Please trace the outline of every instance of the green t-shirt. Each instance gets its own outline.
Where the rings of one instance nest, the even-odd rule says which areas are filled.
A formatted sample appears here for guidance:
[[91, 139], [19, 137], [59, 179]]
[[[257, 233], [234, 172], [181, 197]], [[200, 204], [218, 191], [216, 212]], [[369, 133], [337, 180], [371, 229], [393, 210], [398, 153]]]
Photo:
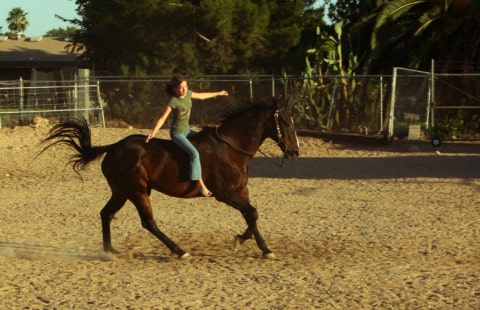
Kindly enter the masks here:
[[176, 133], [186, 131], [190, 128], [189, 123], [190, 114], [192, 105], [192, 92], [188, 89], [185, 98], [180, 98], [173, 96], [168, 104], [172, 109], [173, 115], [172, 113], [173, 120], [172, 118], [171, 131]]

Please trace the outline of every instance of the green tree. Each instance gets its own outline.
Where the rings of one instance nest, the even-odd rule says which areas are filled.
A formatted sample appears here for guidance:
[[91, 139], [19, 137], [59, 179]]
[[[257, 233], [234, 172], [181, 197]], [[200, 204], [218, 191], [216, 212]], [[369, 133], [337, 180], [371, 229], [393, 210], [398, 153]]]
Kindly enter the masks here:
[[392, 66], [406, 66], [426, 70], [430, 69], [430, 60], [435, 59], [441, 62], [444, 67], [439, 69], [445, 71], [458, 71], [458, 60], [461, 59], [465, 62], [478, 63], [480, 55], [479, 47], [480, 41], [480, 14], [478, 1], [468, 0], [393, 0], [384, 4], [376, 17], [371, 39], [372, 54], [369, 65], [371, 72], [391, 72]]
[[[270, 13], [270, 17], [266, 33], [266, 43], [264, 53], [256, 58], [255, 62], [265, 69], [267, 73], [276, 73], [280, 72], [282, 68], [286, 68], [288, 71], [298, 73], [298, 65], [295, 69], [296, 62], [291, 53], [298, 47], [301, 41], [304, 27], [308, 24], [318, 25], [313, 21], [315, 17], [311, 9], [308, 9], [308, 3], [302, 0], [279, 0], [275, 1], [269, 0], [267, 3]], [[302, 48], [302, 57], [296, 57], [300, 61], [304, 59], [305, 48]], [[288, 63], [293, 61], [293, 64]]]
[[343, 23], [343, 32], [345, 33], [343, 45], [346, 59], [348, 53], [352, 53], [356, 56], [359, 62], [357, 67], [354, 73], [361, 74], [367, 73], [364, 64], [368, 62], [371, 51], [370, 39], [378, 13], [385, 2], [384, 0], [338, 0], [334, 4], [331, 0], [326, 1], [328, 8], [328, 13], [329, 19], [336, 23]]
[[[304, 44], [308, 44], [308, 28], [313, 29], [322, 22], [319, 14], [324, 11], [312, 9], [314, 0], [208, 0], [196, 1], [174, 0], [165, 1], [155, 0], [132, 1], [128, 0], [105, 1], [101, 0], [76, 0], [78, 20], [70, 21], [79, 29], [74, 35], [74, 44], [80, 48], [84, 47], [84, 55], [95, 64], [97, 74], [106, 75], [136, 76], [141, 75], [170, 75], [174, 70], [179, 69], [192, 75], [211, 74], [239, 74], [243, 73], [262, 74], [280, 73], [283, 67], [290, 73], [299, 73], [303, 68], [305, 56]], [[115, 98], [124, 115], [130, 107], [146, 105], [158, 100], [158, 96], [148, 97], [146, 88], [142, 89], [132, 83], [116, 94]], [[149, 111], [141, 108], [137, 111]], [[112, 107], [117, 103], [110, 103]]]
[[[115, 75], [122, 74], [129, 75], [154, 73], [156, 68], [150, 61], [152, 57], [147, 57], [163, 51], [158, 49], [163, 41], [168, 40], [169, 33], [168, 29], [162, 29], [162, 23], [166, 22], [164, 18], [170, 19], [168, 14], [173, 6], [169, 6], [161, 2], [152, 0], [132, 2], [127, 0], [107, 1], [77, 0], [77, 12], [82, 19], [71, 21], [78, 29], [74, 36], [74, 41], [84, 47], [84, 56], [92, 60], [100, 71], [107, 71]], [[156, 12], [165, 12], [165, 15], [158, 16], [158, 21], [153, 18]], [[157, 34], [155, 38], [151, 36], [152, 31]], [[151, 72], [145, 72], [148, 66]], [[176, 47], [172, 46], [174, 52]]]
[[59, 28], [48, 30], [44, 35], [48, 37], [69, 37], [74, 35], [77, 30], [77, 28], [75, 27], [67, 27], [66, 29], [59, 27]]
[[137, 2], [125, 0], [110, 1], [92, 0], [77, 0], [77, 12], [82, 18], [73, 22], [79, 29], [75, 36], [75, 40], [86, 48], [85, 55], [94, 61], [98, 67], [115, 74], [168, 74], [177, 67], [185, 69], [192, 73], [222, 74], [248, 72], [255, 73], [278, 73], [288, 59], [291, 50], [299, 46], [303, 29], [302, 21], [305, 17], [305, 8], [312, 4], [313, 0], [284, 0], [280, 1], [264, 0], [213, 0], [191, 1], [169, 0], [170, 1], [148, 0]]
[[[267, 31], [271, 16], [270, 11], [264, 0], [257, 4], [249, 0], [242, 1], [228, 0], [223, 1], [205, 0], [200, 2], [199, 10], [193, 25], [193, 30], [197, 35], [194, 42], [200, 58], [204, 60], [204, 73], [217, 74], [239, 72], [255, 72], [255, 60], [265, 54], [268, 43]], [[201, 34], [205, 34], [202, 38]]]
[[9, 13], [8, 17], [6, 20], [8, 24], [8, 29], [16, 33], [18, 39], [21, 35], [26, 29], [29, 24], [29, 20], [26, 17], [28, 13], [26, 13], [19, 7], [17, 7], [12, 9]]

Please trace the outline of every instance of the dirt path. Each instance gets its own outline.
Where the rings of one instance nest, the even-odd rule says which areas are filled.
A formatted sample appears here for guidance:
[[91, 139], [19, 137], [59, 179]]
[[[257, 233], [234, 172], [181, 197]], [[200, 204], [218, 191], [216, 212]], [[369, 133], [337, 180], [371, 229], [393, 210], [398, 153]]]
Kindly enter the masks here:
[[[389, 309], [480, 309], [480, 254], [479, 250], [480, 176], [480, 144], [445, 144], [438, 151], [427, 144], [397, 142], [390, 146], [329, 144], [315, 138], [301, 137], [301, 158], [280, 169], [263, 156], [255, 157], [250, 166], [250, 190], [252, 203], [260, 210], [259, 226], [278, 260], [265, 260], [252, 240], [237, 252], [232, 251], [233, 235], [243, 232], [245, 225], [238, 212], [210, 198], [183, 200], [152, 193], [156, 219], [162, 230], [193, 256], [191, 261], [180, 261], [142, 227], [134, 208], [129, 202], [113, 220], [113, 244], [123, 253], [118, 257], [106, 256], [102, 250], [99, 212], [109, 198], [108, 187], [96, 162], [82, 174], [83, 181], [65, 165], [70, 151], [58, 147], [33, 160], [39, 149], [37, 144], [48, 133], [46, 128], [19, 127], [14, 129], [0, 129], [0, 298], [5, 309], [107, 309], [314, 309]], [[92, 129], [94, 145], [111, 143], [130, 134], [147, 131], [120, 129]], [[261, 149], [276, 155], [280, 152], [270, 143], [266, 143]]]

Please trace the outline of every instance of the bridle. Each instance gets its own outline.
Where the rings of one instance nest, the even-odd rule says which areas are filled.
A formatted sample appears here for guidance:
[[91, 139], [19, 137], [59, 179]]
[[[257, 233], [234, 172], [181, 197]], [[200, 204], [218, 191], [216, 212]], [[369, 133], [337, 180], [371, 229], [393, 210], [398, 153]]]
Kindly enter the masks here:
[[[277, 145], [281, 145], [285, 146], [285, 142], [283, 141], [283, 137], [281, 132], [281, 128], [279, 122], [279, 113], [285, 108], [280, 108], [282, 109], [276, 109], [274, 113], [274, 118], [276, 131], [278, 140]], [[280, 167], [284, 167], [285, 162], [285, 158], [283, 157], [279, 159], [280, 163], [277, 161], [271, 156], [267, 154], [259, 149], [258, 151], [267, 158], [273, 161], [276, 165]], [[282, 151], [285, 148], [281, 147]]]
[[[221, 136], [218, 131], [219, 126], [216, 126], [214, 134], [218, 139], [226, 144], [236, 152], [245, 155], [254, 157], [255, 153], [245, 150], [238, 146], [227, 138]], [[276, 132], [278, 140], [277, 145], [285, 145], [281, 131], [281, 128], [279, 122], [279, 114], [284, 108], [278, 109], [274, 111], [274, 117]], [[268, 158], [274, 161], [277, 166], [284, 167], [284, 158], [281, 158], [281, 163], [279, 163], [271, 156], [267, 154], [259, 149], [258, 151], [267, 158]]]
[[285, 143], [282, 138], [283, 138], [282, 135], [280, 126], [279, 121], [279, 111], [280, 113], [283, 109], [284, 108], [275, 110], [274, 117], [275, 125], [277, 133], [277, 137], [279, 142], [277, 142], [277, 144], [281, 144], [285, 145]]

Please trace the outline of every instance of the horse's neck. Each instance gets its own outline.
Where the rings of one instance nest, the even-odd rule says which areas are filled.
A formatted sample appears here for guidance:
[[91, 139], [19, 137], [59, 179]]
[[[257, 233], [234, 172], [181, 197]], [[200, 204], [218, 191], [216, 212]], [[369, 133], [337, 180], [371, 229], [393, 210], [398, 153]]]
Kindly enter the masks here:
[[264, 133], [265, 129], [266, 116], [260, 113], [251, 113], [251, 114], [243, 116], [227, 124], [221, 125], [218, 130], [221, 135], [229, 139], [229, 141], [235, 142], [238, 147], [251, 153], [255, 153], [259, 148], [265, 139]]

